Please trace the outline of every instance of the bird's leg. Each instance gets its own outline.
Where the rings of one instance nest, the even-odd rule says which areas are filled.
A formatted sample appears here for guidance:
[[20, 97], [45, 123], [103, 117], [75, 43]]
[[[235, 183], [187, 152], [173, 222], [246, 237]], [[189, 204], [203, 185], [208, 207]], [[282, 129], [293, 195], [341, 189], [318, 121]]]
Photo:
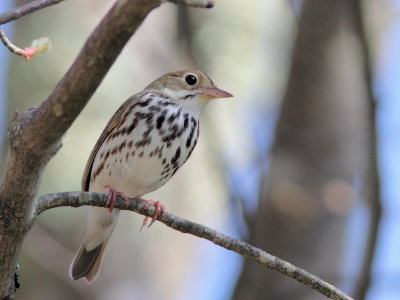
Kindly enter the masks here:
[[[125, 201], [128, 207], [129, 201], [129, 200], [127, 196], [122, 192], [116, 190], [108, 186], [104, 186], [104, 191], [108, 194], [107, 197], [106, 208], [107, 206], [110, 214], [111, 214], [115, 204], [117, 196], [121, 196]], [[158, 201], [154, 202], [150, 200], [146, 200], [140, 197], [136, 197], [134, 199], [139, 200], [137, 201], [145, 202], [144, 208], [142, 209], [146, 209], [151, 205], [155, 206], [155, 211], [151, 221], [149, 225], [148, 226], [148, 228], [154, 223], [160, 214], [161, 211], [162, 216], [166, 216], [166, 210], [164, 206]], [[146, 216], [142, 224], [140, 231], [141, 231], [143, 227], [147, 224], [149, 218], [150, 217]]]
[[105, 186], [104, 189], [107, 194], [109, 195], [107, 197], [106, 208], [109, 204], [109, 210], [110, 214], [111, 214], [115, 204], [117, 195], [118, 196], [121, 196], [125, 201], [125, 202], [128, 207], [129, 201], [129, 200], [127, 196], [122, 192], [116, 190], [108, 186]]
[[111, 214], [116, 200], [116, 196], [115, 194], [116, 190], [109, 187], [105, 187], [104, 190], [108, 195], [107, 196], [107, 201], [105, 207], [109, 207], [108, 209], [110, 214]]
[[[166, 214], [166, 210], [164, 206], [158, 201], [154, 202], [150, 200], [148, 200], [144, 207], [146, 210], [151, 203], [154, 207], [155, 205], [155, 210], [152, 220], [148, 226], [148, 228], [155, 222], [161, 211], [162, 216], [165, 216]], [[147, 224], [147, 220], [144, 220], [143, 224], [142, 226]]]
[[[138, 197], [133, 198], [135, 199], [144, 202], [145, 202], [144, 208], [142, 209], [146, 209], [151, 205], [155, 206], [155, 210], [152, 220], [148, 226], [148, 228], [155, 222], [161, 211], [162, 216], [165, 216], [166, 214], [166, 210], [164, 206], [158, 201], [154, 202], [150, 200], [146, 200], [142, 198]], [[143, 221], [140, 231], [141, 231], [144, 226], [148, 224], [147, 223], [149, 218], [150, 217], [146, 216]]]

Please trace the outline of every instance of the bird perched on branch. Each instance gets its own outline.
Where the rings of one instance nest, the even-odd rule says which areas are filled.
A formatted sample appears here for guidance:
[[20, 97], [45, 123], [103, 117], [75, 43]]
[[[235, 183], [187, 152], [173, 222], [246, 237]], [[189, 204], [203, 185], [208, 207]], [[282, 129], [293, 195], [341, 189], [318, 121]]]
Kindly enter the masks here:
[[[166, 74], [155, 80], [141, 92], [134, 95], [124, 102], [111, 118], [97, 142], [89, 158], [83, 175], [82, 186], [83, 191], [100, 192], [108, 193], [109, 208], [90, 207], [83, 241], [71, 265], [70, 272], [72, 278], [77, 279], [85, 277], [88, 282], [92, 282], [96, 277], [99, 271], [102, 256], [118, 219], [119, 209], [112, 209], [117, 195], [123, 196], [127, 202], [127, 196], [156, 205], [156, 211], [149, 226], [154, 222], [160, 213], [165, 213], [164, 207], [158, 202], [153, 203], [139, 197], [154, 190], [165, 184], [188, 159], [196, 145], [199, 134], [199, 116], [203, 108], [211, 99], [233, 97], [230, 93], [218, 89], [210, 78], [202, 72], [195, 70], [184, 70]], [[142, 224], [146, 225], [147, 216]]]

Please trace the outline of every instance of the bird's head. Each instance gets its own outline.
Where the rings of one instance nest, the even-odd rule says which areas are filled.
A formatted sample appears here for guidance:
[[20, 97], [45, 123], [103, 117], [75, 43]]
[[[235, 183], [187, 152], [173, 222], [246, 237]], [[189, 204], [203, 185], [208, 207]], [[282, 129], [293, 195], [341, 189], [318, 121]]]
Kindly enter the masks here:
[[203, 72], [196, 70], [183, 70], [165, 74], [157, 79], [147, 86], [145, 90], [153, 91], [166, 96], [185, 108], [191, 110], [200, 111], [211, 99], [233, 97], [233, 95], [216, 87], [212, 80]]

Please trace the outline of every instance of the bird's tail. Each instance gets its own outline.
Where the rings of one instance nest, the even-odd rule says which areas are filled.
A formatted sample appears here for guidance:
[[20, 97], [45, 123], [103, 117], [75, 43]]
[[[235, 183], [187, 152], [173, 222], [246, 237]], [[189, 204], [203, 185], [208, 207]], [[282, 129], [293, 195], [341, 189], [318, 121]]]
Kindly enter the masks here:
[[81, 245], [76, 255], [71, 264], [70, 273], [71, 278], [76, 280], [80, 278], [85, 277], [88, 283], [93, 282], [99, 271], [101, 263], [101, 259], [109, 239], [114, 229], [118, 219], [119, 210], [114, 208], [111, 214], [106, 208], [90, 207], [85, 234]]

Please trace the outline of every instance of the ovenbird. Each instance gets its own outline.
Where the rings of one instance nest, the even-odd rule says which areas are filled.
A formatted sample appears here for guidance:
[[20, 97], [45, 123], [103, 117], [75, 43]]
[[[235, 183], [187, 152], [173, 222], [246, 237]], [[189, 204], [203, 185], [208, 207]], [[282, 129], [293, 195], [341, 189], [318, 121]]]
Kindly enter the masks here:
[[[160, 187], [167, 182], [186, 161], [191, 154], [197, 142], [199, 134], [199, 116], [203, 108], [211, 99], [218, 98], [233, 97], [230, 93], [218, 89], [213, 82], [205, 73], [195, 70], [190, 71], [184, 70], [166, 74], [155, 80], [141, 92], [132, 96], [122, 104], [109, 121], [97, 142], [89, 158], [83, 175], [82, 184], [83, 191], [100, 192], [108, 192], [111, 208], [108, 212], [106, 208], [90, 207], [83, 241], [71, 265], [70, 272], [72, 278], [77, 279], [85, 277], [88, 282], [92, 282], [98, 274], [103, 253], [110, 237], [118, 220], [119, 210], [112, 208], [116, 195], [120, 195], [124, 197], [139, 197]], [[156, 201], [157, 211], [153, 218], [153, 223], [162, 206]]]

